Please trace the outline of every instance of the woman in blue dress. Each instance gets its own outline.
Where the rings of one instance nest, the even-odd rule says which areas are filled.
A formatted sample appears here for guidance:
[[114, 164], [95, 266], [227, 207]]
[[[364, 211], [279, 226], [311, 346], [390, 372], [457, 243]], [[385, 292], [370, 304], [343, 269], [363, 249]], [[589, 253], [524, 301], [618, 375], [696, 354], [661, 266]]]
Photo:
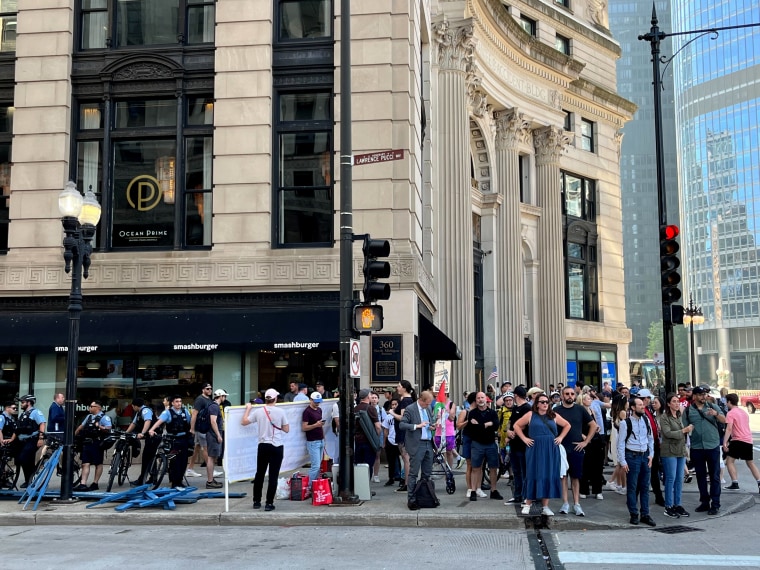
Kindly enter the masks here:
[[[549, 397], [543, 393], [535, 398], [531, 412], [524, 415], [513, 427], [517, 435], [527, 445], [526, 462], [526, 482], [524, 496], [526, 500], [522, 510], [522, 515], [529, 515], [533, 500], [542, 500], [542, 515], [551, 516], [555, 515], [548, 506], [549, 498], [562, 498], [561, 477], [561, 465], [560, 444], [569, 431], [571, 426], [565, 419], [555, 413], [550, 407]], [[524, 433], [527, 426], [528, 434]]]

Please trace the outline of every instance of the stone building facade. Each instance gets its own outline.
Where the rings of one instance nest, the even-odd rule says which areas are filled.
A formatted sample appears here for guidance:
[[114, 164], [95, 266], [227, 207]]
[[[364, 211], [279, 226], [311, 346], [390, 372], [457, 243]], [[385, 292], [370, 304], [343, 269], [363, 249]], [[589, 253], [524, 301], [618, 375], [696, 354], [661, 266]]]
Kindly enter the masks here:
[[[207, 379], [242, 402], [270, 385], [286, 391], [290, 381], [336, 385], [338, 258], [337, 196], [340, 188], [340, 2], [325, 0], [88, 0], [19, 0], [14, 51], [0, 53], [0, 105], [13, 120], [7, 141], [12, 157], [6, 202], [7, 251], [0, 258], [0, 309], [10, 390], [50, 395], [61, 388], [65, 373], [66, 305], [69, 283], [63, 267], [57, 197], [67, 179], [95, 192], [104, 208], [84, 298], [79, 387], [123, 402], [135, 394], [154, 399], [176, 388], [189, 399]], [[499, 380], [546, 385], [580, 379], [600, 385], [603, 379], [626, 380], [630, 333], [625, 324], [619, 162], [620, 130], [635, 108], [615, 93], [615, 62], [621, 52], [606, 26], [605, 10], [595, 1], [417, 1], [352, 2], [352, 75], [353, 154], [403, 149], [403, 160], [353, 167], [354, 232], [391, 240], [392, 296], [385, 304], [385, 328], [379, 336], [362, 339], [362, 385], [385, 386], [405, 377], [421, 387], [432, 383], [433, 362], [445, 360], [453, 396], [485, 384], [495, 367]], [[362, 251], [356, 242], [354, 279], [360, 289]]]

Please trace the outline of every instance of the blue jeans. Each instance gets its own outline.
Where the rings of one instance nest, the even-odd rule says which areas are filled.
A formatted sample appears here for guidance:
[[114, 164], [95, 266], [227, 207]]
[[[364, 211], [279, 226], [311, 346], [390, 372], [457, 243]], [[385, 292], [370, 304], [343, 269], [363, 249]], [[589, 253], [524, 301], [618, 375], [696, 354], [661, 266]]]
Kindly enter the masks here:
[[648, 464], [649, 459], [647, 455], [640, 455], [631, 453], [626, 451], [625, 456], [625, 460], [628, 466], [627, 481], [627, 505], [630, 515], [639, 515], [639, 507], [638, 503], [640, 502], [640, 512], [641, 516], [645, 516], [649, 515], [649, 498], [650, 468]]
[[681, 497], [684, 477], [685, 457], [661, 457], [661, 462], [664, 472], [664, 499], [666, 507], [681, 506]]
[[521, 500], [525, 498], [525, 479], [527, 470], [526, 461], [526, 455], [525, 451], [518, 451], [512, 450], [510, 454], [512, 467], [514, 477], [513, 498]]
[[[720, 508], [720, 497], [721, 493], [720, 478], [720, 447], [712, 449], [691, 449], [691, 461], [694, 468], [700, 495], [700, 505], [708, 505], [712, 502], [711, 506], [716, 509]], [[710, 478], [709, 491], [708, 495], [707, 474]]]
[[316, 441], [307, 441], [306, 446], [310, 460], [309, 478], [311, 483], [318, 478], [324, 449], [324, 440], [318, 440]]

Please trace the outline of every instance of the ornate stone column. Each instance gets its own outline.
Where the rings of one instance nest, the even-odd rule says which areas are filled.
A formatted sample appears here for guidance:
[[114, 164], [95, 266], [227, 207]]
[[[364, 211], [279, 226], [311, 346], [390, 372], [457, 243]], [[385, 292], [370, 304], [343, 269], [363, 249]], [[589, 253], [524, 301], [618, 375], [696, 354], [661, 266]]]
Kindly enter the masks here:
[[498, 342], [497, 357], [499, 372], [501, 381], [510, 380], [515, 387], [525, 381], [524, 366], [523, 311], [524, 302], [522, 261], [519, 162], [518, 143], [530, 141], [529, 123], [515, 109], [496, 112], [496, 152], [495, 161], [499, 184], [497, 191], [503, 196], [503, 202], [498, 214], [497, 222], [496, 257], [498, 292], [498, 302], [496, 320]]
[[535, 355], [537, 367], [535, 378], [544, 387], [566, 381], [565, 288], [563, 253], [563, 239], [560, 175], [560, 154], [570, 138], [562, 128], [550, 126], [533, 131], [536, 159], [537, 203], [543, 209], [538, 234], [540, 263], [536, 296], [539, 301], [539, 317]]
[[456, 343], [462, 354], [462, 360], [452, 362], [450, 394], [456, 398], [465, 389], [473, 389], [475, 356], [474, 343], [474, 310], [472, 220], [467, 76], [471, 68], [475, 42], [471, 24], [452, 28], [447, 20], [433, 26], [438, 72], [438, 85], [436, 118], [437, 162], [438, 182], [437, 197], [439, 248], [438, 256], [439, 326]]

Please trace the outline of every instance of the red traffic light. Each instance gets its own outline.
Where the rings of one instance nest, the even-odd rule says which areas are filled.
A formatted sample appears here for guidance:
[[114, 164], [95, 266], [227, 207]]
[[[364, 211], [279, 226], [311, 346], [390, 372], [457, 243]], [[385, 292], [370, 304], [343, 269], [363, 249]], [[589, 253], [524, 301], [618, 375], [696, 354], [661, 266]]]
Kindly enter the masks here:
[[660, 231], [660, 238], [663, 240], [672, 240], [678, 237], [680, 233], [679, 227], [676, 225], [668, 225], [664, 226], [661, 226]]

